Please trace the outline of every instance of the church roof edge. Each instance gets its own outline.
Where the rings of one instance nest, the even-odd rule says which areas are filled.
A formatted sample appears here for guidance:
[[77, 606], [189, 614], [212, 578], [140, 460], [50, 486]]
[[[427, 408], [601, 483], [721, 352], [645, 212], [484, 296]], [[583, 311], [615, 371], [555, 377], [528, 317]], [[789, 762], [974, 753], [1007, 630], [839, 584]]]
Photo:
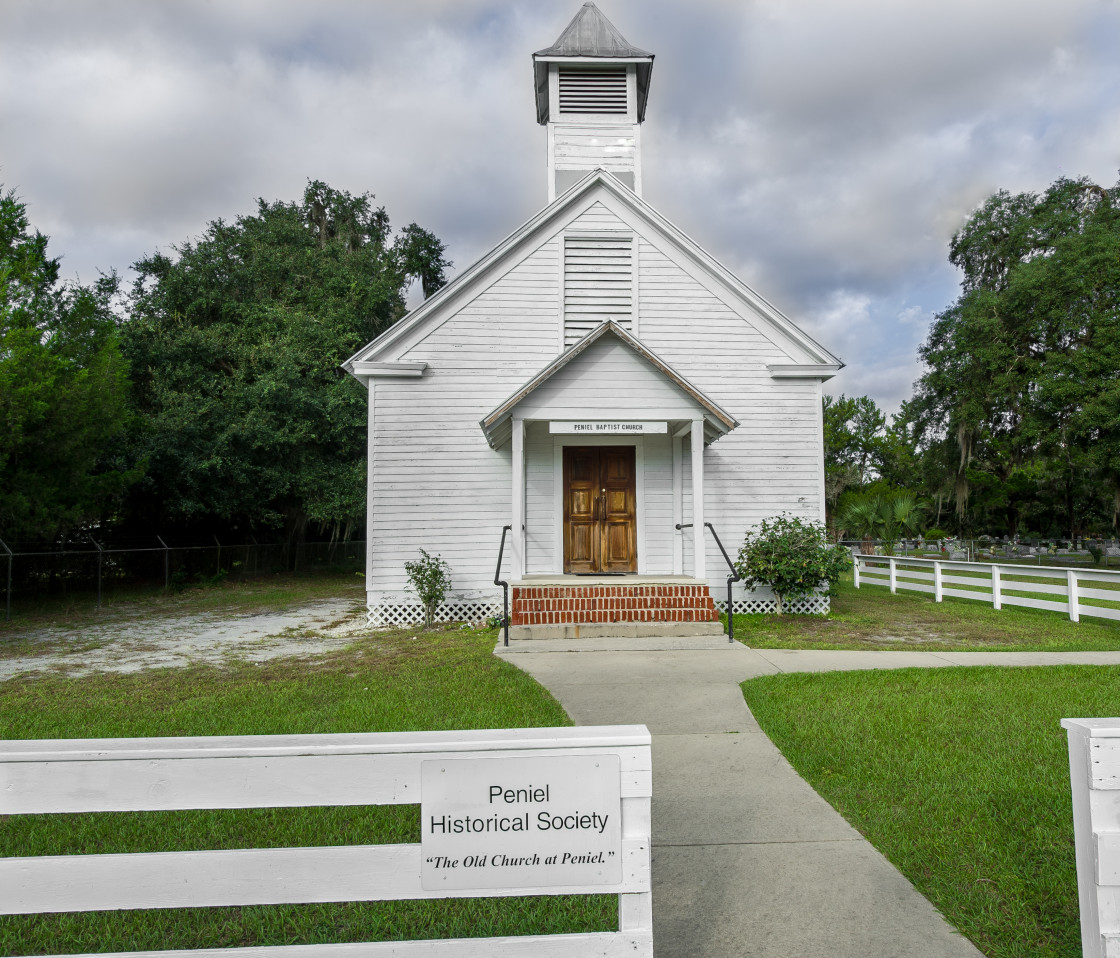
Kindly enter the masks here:
[[773, 328], [801, 346], [815, 362], [843, 367], [843, 363], [786, 317], [781, 311], [731, 273], [693, 240], [684, 234], [608, 172], [596, 169], [535, 215], [410, 313], [359, 350], [342, 364], [342, 368], [354, 375], [359, 375], [356, 364], [390, 358], [392, 345], [414, 328], [464, 295], [533, 234], [544, 228], [593, 189], [603, 188], [628, 205], [650, 225], [687, 253], [734, 296], [753, 303], [758, 313]]
[[652, 54], [629, 43], [607, 18], [599, 10], [591, 0], [583, 5], [560, 35], [554, 44], [535, 53], [535, 57], [618, 57], [623, 58], [646, 57], [652, 58]]

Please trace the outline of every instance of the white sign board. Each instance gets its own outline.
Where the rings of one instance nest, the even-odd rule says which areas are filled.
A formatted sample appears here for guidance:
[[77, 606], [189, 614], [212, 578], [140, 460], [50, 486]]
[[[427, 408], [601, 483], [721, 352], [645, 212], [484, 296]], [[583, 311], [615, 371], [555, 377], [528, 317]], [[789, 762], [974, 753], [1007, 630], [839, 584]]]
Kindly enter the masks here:
[[423, 761], [421, 768], [421, 813], [422, 887], [426, 890], [457, 890], [566, 886], [580, 884], [618, 884], [622, 879], [620, 761], [617, 755], [600, 755]]
[[549, 421], [549, 434], [667, 434], [667, 422], [593, 421], [581, 422], [561, 421]]

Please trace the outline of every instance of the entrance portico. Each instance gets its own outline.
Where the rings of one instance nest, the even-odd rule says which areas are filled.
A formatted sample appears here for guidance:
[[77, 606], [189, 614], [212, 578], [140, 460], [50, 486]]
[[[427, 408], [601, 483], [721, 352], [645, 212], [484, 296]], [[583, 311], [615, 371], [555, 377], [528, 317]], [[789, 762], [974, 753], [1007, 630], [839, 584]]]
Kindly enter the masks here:
[[[698, 579], [706, 579], [704, 532], [704, 419], [614, 422], [587, 420], [586, 425], [603, 430], [595, 436], [555, 434], [556, 420], [516, 417], [510, 422], [510, 526], [522, 534], [510, 536], [511, 574], [518, 578], [533, 574], [621, 574], [690, 575]], [[572, 479], [572, 460], [597, 468], [599, 483], [592, 488], [588, 477]], [[617, 540], [625, 534], [627, 549], [602, 562], [603, 549], [611, 547], [610, 534]], [[625, 477], [602, 472], [618, 465], [623, 450], [630, 451], [626, 467], [632, 470]], [[599, 536], [597, 559], [591, 537]]]
[[[734, 428], [736, 421], [623, 329], [610, 321], [595, 329], [529, 381], [480, 423], [492, 448], [501, 453], [510, 444], [510, 573], [515, 589], [514, 616], [532, 617], [526, 624], [550, 620], [554, 622], [711, 621], [716, 617], [708, 592], [704, 534], [705, 446]], [[517, 594], [549, 604], [518, 607]]]

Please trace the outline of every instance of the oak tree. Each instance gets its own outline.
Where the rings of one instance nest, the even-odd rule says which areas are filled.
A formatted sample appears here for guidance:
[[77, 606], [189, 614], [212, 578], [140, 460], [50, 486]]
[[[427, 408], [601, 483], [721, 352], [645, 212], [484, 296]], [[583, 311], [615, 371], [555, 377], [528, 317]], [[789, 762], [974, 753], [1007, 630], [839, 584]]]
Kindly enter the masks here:
[[413, 224], [394, 240], [387, 214], [368, 193], [355, 196], [313, 180], [299, 202], [258, 202], [256, 212], [231, 222], [212, 221], [200, 238], [139, 261], [123, 343], [133, 370], [135, 404], [144, 422], [137, 441], [149, 471], [133, 497], [134, 521], [150, 526], [174, 524], [195, 529], [285, 530], [292, 539], [301, 539], [310, 523], [345, 535], [364, 516], [367, 395], [357, 382], [342, 372], [339, 364], [405, 314], [404, 292], [414, 270], [432, 291], [443, 283], [443, 246], [433, 237], [425, 250], [414, 250], [416, 235], [432, 236]]

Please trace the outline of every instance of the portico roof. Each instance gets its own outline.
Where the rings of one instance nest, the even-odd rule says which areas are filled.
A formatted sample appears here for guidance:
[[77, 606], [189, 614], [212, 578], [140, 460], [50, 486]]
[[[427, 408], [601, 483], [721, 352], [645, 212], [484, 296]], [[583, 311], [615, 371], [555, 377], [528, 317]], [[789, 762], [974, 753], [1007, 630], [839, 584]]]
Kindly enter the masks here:
[[[612, 320], [599, 325], [521, 386], [501, 404], [479, 422], [491, 447], [496, 448], [504, 444], [511, 434], [510, 421], [516, 408], [556, 375], [604, 337], [613, 336], [645, 361], [665, 380], [673, 384], [691, 400], [690, 407], [701, 410], [705, 423], [705, 442], [710, 443], [739, 425], [738, 421], [625, 329]], [[682, 418], [690, 417], [692, 413], [685, 414], [682, 409]]]

